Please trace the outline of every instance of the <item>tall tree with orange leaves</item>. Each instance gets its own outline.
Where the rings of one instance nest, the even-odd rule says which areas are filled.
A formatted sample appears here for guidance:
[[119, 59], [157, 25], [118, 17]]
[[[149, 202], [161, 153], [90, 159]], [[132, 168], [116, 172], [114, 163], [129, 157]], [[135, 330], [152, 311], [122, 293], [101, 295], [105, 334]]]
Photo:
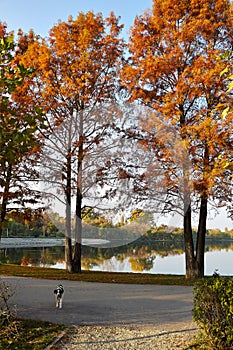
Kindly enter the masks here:
[[[106, 160], [105, 155], [109, 145], [107, 139], [110, 134], [110, 125], [112, 121], [114, 112], [113, 104], [115, 100], [118, 83], [118, 71], [121, 66], [124, 46], [124, 42], [119, 36], [122, 27], [119, 23], [119, 19], [112, 13], [105, 20], [102, 15], [89, 12], [79, 14], [75, 20], [71, 16], [67, 22], [60, 22], [51, 29], [48, 39], [36, 39], [31, 32], [30, 38], [21, 34], [21, 46], [24, 41], [27, 49], [20, 61], [26, 66], [32, 66], [35, 70], [33, 79], [29, 80], [29, 85], [18, 90], [19, 99], [24, 98], [28, 105], [40, 106], [46, 115], [49, 133], [45, 135], [47, 142], [46, 158], [47, 172], [46, 177], [56, 186], [59, 182], [60, 190], [56, 197], [64, 195], [66, 206], [66, 235], [65, 257], [67, 270], [71, 272], [81, 272], [81, 254], [82, 224], [81, 211], [84, 204], [84, 200], [90, 193], [90, 189], [96, 185], [98, 175], [97, 171], [98, 165]], [[75, 198], [75, 241], [73, 247], [71, 236], [71, 212], [72, 198]]]
[[[141, 144], [152, 152], [157, 163], [161, 164], [165, 170], [162, 185], [166, 190], [167, 197], [163, 204], [167, 211], [173, 212], [177, 210], [175, 199], [179, 196], [183, 201], [183, 219], [186, 265], [186, 278], [202, 277], [204, 273], [204, 260], [205, 242], [208, 208], [210, 204], [220, 207], [229, 204], [232, 199], [232, 166], [232, 134], [233, 128], [232, 113], [222, 113], [222, 109], [227, 108], [231, 102], [231, 93], [227, 91], [227, 77], [222, 73], [227, 63], [219, 57], [227, 50], [232, 58], [233, 37], [232, 4], [227, 0], [154, 0], [152, 9], [137, 17], [132, 28], [129, 43], [130, 56], [128, 62], [123, 71], [123, 80], [128, 89], [131, 101], [138, 100], [149, 108], [143, 119]], [[182, 147], [183, 151], [176, 150], [176, 161], [172, 156], [171, 149], [165, 145], [171, 137], [171, 133], [163, 134], [167, 140], [159, 138], [159, 132], [161, 123], [165, 124], [170, 128]], [[150, 166], [150, 177], [148, 168], [142, 179], [142, 190], [152, 196], [148, 179], [152, 177]], [[196, 243], [194, 239], [192, 229], [193, 214], [198, 215], [198, 229]], [[180, 186], [180, 176], [176, 176], [178, 172], [182, 172], [182, 186]]]

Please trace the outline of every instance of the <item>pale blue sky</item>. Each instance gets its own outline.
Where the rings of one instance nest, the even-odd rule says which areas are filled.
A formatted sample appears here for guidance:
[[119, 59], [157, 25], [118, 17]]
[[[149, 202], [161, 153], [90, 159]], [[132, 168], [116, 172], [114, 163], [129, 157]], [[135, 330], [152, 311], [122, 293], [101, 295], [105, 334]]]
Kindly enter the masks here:
[[8, 30], [16, 30], [20, 27], [24, 32], [28, 32], [32, 28], [36, 34], [43, 36], [47, 36], [50, 28], [60, 19], [66, 21], [69, 15], [71, 15], [75, 18], [79, 12], [86, 12], [92, 9], [95, 13], [102, 12], [105, 18], [112, 10], [117, 16], [121, 16], [121, 23], [125, 23], [125, 28], [123, 34], [126, 36], [130, 27], [133, 23], [134, 19], [137, 14], [142, 14], [144, 10], [152, 7], [152, 0], [83, 0], [85, 1], [77, 0], [0, 0], [0, 21], [6, 22], [8, 26]]
[[[122, 34], [127, 37], [130, 26], [133, 25], [136, 14], [142, 14], [144, 10], [152, 7], [152, 0], [83, 0], [85, 1], [77, 0], [0, 0], [0, 21], [8, 23], [8, 31], [13, 30], [17, 31], [20, 27], [24, 32], [28, 32], [32, 28], [35, 33], [41, 35], [42, 37], [47, 36], [51, 27], [57, 23], [59, 19], [67, 21], [69, 15], [71, 15], [75, 18], [79, 12], [86, 12], [92, 9], [95, 13], [102, 12], [105, 18], [112, 10], [117, 16], [121, 16], [121, 23], [126, 25]], [[218, 227], [224, 229], [225, 227], [232, 228], [233, 224], [232, 220], [227, 219], [226, 214], [226, 210], [222, 209], [219, 215], [215, 216], [212, 212], [212, 220], [208, 220], [208, 227]]]

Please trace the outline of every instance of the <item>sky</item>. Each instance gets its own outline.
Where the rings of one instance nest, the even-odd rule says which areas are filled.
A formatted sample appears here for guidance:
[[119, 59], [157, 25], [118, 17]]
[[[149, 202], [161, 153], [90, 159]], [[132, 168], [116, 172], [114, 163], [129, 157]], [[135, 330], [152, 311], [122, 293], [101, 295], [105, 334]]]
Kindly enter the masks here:
[[[14, 30], [16, 33], [20, 27], [24, 32], [28, 32], [32, 28], [35, 33], [43, 37], [48, 36], [49, 31], [59, 20], [66, 21], [71, 14], [75, 19], [79, 12], [86, 12], [92, 10], [96, 13], [102, 12], [104, 17], [107, 17], [112, 10], [116, 15], [121, 17], [121, 22], [119, 23], [126, 25], [122, 33], [125, 38], [127, 38], [129, 32], [130, 26], [132, 26], [136, 15], [142, 14], [144, 10], [152, 7], [152, 0], [83, 0], [85, 1], [77, 0], [0, 0], [0, 21], [8, 23], [7, 24], [8, 31]], [[224, 230], [226, 226], [231, 230], [233, 227], [233, 221], [227, 218], [226, 211], [224, 208], [217, 216], [213, 211], [210, 216], [211, 219], [208, 222], [208, 228], [219, 228]]]
[[20, 27], [24, 32], [28, 32], [32, 28], [35, 33], [41, 35], [42, 37], [47, 36], [50, 28], [57, 23], [59, 19], [63, 21], [67, 21], [69, 14], [76, 18], [79, 12], [86, 12], [92, 9], [95, 13], [102, 12], [104, 17], [107, 17], [112, 10], [117, 16], [121, 16], [121, 24], [126, 24], [123, 33], [126, 37], [130, 27], [133, 23], [134, 19], [137, 14], [142, 14], [144, 10], [152, 7], [152, 0], [83, 0], [85, 1], [77, 0], [0, 0], [0, 20], [7, 23], [8, 26], [8, 30], [18, 30]]

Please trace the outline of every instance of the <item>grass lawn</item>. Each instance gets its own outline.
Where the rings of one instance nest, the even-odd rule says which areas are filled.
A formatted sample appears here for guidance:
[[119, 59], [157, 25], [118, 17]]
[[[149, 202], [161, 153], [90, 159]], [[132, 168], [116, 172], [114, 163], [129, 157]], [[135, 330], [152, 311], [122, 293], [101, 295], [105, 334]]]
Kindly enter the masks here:
[[13, 350], [18, 349], [20, 350], [33, 349], [37, 350], [44, 349], [55, 340], [58, 335], [67, 327], [63, 325], [58, 325], [47, 322], [38, 321], [30, 320], [21, 320], [17, 319], [11, 321], [10, 325], [1, 327], [0, 332], [0, 350], [12, 349]]
[[188, 280], [182, 275], [167, 275], [153, 274], [131, 273], [123, 273], [88, 271], [83, 271], [79, 274], [71, 274], [62, 269], [58, 269], [37, 267], [33, 267], [14, 265], [0, 264], [0, 275], [28, 277], [47, 279], [60, 280], [84, 281], [89, 282], [114, 283], [137, 284], [151, 284], [172, 285], [176, 285], [189, 286], [194, 284], [194, 280]]

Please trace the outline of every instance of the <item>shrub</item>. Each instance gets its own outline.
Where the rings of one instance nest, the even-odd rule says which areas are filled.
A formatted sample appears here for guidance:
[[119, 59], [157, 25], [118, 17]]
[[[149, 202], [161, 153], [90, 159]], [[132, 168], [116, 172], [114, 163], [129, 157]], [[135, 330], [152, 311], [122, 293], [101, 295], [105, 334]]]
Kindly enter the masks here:
[[9, 304], [9, 300], [10, 298], [14, 293], [7, 283], [5, 282], [0, 278], [0, 327], [7, 326], [9, 326], [12, 321], [14, 318], [14, 311], [10, 308]]
[[204, 348], [223, 350], [233, 349], [233, 278], [222, 277], [215, 273], [212, 277], [203, 279], [196, 283], [194, 290], [194, 301], [193, 318], [201, 329], [201, 336], [209, 346]]

